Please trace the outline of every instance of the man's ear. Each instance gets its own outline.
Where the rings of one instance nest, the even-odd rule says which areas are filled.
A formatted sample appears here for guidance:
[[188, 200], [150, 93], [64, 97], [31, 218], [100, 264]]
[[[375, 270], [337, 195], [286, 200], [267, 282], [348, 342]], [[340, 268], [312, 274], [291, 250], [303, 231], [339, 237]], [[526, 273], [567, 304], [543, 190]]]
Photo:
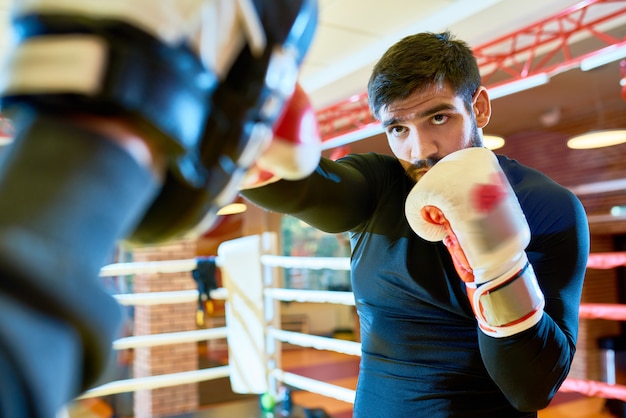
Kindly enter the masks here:
[[480, 86], [474, 95], [472, 104], [472, 108], [474, 112], [476, 120], [477, 127], [481, 128], [485, 127], [488, 123], [490, 119], [491, 113], [491, 105], [487, 90], [484, 86]]

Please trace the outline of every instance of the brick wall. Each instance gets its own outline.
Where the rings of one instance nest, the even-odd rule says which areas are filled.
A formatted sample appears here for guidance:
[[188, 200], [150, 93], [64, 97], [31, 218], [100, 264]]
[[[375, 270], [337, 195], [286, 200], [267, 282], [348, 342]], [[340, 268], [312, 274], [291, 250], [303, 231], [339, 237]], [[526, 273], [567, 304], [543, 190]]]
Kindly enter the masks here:
[[[198, 369], [198, 350], [196, 342], [152, 347], [136, 348], [133, 370], [135, 378], [196, 370]], [[186, 384], [153, 390], [142, 390], [135, 393], [134, 404], [135, 418], [152, 417], [162, 417], [196, 411], [199, 403], [198, 384]], [[197, 306], [196, 302], [148, 306], [135, 306], [135, 335], [143, 335], [196, 330], [195, 314]], [[173, 291], [197, 289], [190, 272], [135, 275], [135, 293]], [[190, 259], [196, 257], [196, 241], [178, 241], [165, 245], [136, 249], [132, 255], [135, 262]]]

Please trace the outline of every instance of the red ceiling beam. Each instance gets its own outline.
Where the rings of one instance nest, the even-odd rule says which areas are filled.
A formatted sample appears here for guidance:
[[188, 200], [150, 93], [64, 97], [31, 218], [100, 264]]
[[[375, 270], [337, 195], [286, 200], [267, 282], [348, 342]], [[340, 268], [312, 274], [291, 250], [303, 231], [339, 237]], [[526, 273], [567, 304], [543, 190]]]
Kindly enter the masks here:
[[[483, 84], [491, 88], [510, 83], [531, 76], [543, 73], [551, 76], [580, 66], [580, 62], [586, 58], [602, 53], [605, 49], [626, 46], [626, 39], [618, 39], [608, 33], [603, 27], [612, 21], [626, 16], [626, 0], [586, 0], [553, 16], [472, 49], [483, 75]], [[317, 112], [321, 133], [327, 149], [367, 137], [377, 128], [378, 124], [369, 111], [366, 91]], [[591, 51], [584, 51], [574, 54], [570, 48], [574, 41], [583, 37], [596, 39], [601, 46]]]
[[498, 84], [503, 84], [543, 72], [553, 76], [558, 72], [578, 67], [581, 61], [591, 55], [596, 54], [597, 50], [574, 55], [570, 48], [572, 38], [582, 35], [593, 37], [600, 41], [604, 47], [625, 43], [626, 39], [619, 39], [607, 33], [601, 26], [626, 15], [626, 0], [587, 0], [569, 8], [560, 13], [473, 49], [483, 76], [484, 85], [494, 84], [491, 79], [496, 75], [505, 76]]

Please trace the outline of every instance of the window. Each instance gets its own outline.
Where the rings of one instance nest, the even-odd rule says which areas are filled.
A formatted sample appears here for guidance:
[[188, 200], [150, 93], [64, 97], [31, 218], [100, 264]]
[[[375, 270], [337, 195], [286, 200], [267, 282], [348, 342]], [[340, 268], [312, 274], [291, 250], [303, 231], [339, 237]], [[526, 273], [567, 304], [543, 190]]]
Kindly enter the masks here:
[[[334, 234], [326, 233], [314, 228], [302, 221], [290, 216], [283, 216], [281, 223], [281, 236], [283, 255], [302, 257], [350, 257], [350, 246], [348, 233]], [[292, 268], [285, 269], [284, 280], [284, 287], [294, 289], [320, 290], [351, 291], [350, 272], [341, 270], [325, 269], [309, 269]]]

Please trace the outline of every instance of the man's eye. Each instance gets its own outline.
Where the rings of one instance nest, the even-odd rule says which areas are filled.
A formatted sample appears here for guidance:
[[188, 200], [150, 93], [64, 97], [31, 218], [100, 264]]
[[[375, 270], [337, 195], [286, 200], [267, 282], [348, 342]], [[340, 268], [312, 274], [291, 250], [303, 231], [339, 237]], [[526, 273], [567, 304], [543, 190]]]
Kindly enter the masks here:
[[406, 131], [406, 128], [402, 126], [392, 126], [394, 127], [390, 127], [389, 130], [390, 134], [395, 135], [393, 136], [398, 136], [402, 134]]
[[432, 117], [432, 123], [436, 125], [440, 125], [444, 123], [448, 120], [448, 116], [443, 114], [439, 114]]

